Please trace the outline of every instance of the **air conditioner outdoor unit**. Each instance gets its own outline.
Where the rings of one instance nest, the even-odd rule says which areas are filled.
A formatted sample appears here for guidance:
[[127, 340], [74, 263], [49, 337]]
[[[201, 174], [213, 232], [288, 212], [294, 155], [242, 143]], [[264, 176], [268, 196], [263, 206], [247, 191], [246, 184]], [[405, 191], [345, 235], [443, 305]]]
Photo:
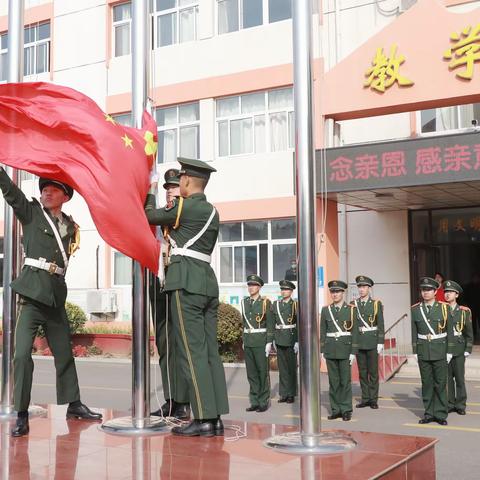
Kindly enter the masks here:
[[417, 0], [400, 0], [399, 12], [402, 13], [406, 11], [410, 8], [415, 4], [417, 3]]
[[117, 293], [113, 290], [88, 290], [87, 293], [87, 309], [88, 313], [99, 314], [111, 314], [117, 312]]

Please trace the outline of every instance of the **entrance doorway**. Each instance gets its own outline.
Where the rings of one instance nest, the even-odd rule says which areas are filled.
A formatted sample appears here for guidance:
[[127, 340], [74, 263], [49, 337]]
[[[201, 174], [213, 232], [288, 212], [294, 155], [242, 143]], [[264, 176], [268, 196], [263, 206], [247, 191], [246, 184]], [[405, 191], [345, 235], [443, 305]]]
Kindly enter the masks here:
[[441, 273], [445, 279], [453, 279], [462, 285], [464, 292], [459, 299], [459, 303], [471, 307], [476, 343], [480, 343], [480, 206], [473, 207], [410, 211], [409, 216], [410, 250], [412, 297], [413, 303], [419, 300], [419, 278], [426, 276], [432, 277], [437, 273]]

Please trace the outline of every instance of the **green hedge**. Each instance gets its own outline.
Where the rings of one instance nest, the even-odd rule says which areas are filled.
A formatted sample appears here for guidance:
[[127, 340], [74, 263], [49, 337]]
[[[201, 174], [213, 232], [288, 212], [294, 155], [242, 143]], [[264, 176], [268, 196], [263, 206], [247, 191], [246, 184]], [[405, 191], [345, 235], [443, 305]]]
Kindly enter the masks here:
[[219, 345], [219, 351], [223, 361], [226, 362], [236, 362], [239, 358], [239, 352], [241, 349], [243, 326], [242, 318], [240, 312], [234, 307], [225, 303], [220, 303], [218, 310], [217, 338]]

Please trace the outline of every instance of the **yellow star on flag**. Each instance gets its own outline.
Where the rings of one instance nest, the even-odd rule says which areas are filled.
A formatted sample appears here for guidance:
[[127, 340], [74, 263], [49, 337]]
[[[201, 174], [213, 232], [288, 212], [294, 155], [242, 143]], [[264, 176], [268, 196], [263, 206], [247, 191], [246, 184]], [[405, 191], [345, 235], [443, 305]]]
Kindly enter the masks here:
[[157, 151], [157, 142], [154, 141], [154, 134], [150, 131], [147, 130], [144, 135], [144, 139], [146, 142], [144, 150], [147, 156], [148, 155], [155, 155]]
[[112, 116], [108, 114], [105, 114], [105, 120], [108, 122], [113, 123], [111, 124], [116, 125], [116, 123]]
[[124, 142], [124, 146], [127, 147], [134, 149], [133, 148], [133, 140], [125, 133], [123, 137], [121, 137]]

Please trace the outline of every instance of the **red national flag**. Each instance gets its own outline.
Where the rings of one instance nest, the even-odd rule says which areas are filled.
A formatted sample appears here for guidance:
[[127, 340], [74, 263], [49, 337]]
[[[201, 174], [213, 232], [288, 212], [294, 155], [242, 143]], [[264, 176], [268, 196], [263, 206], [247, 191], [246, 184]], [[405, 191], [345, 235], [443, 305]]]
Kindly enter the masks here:
[[159, 244], [146, 219], [144, 212], [144, 202], [149, 186], [149, 176], [156, 150], [156, 123], [150, 115], [144, 114], [144, 126], [141, 130], [117, 124], [111, 116], [104, 113], [93, 100], [73, 89], [42, 82], [0, 84], [0, 162], [42, 176], [68, 183], [85, 198], [100, 235], [110, 245], [154, 272], [158, 272]]

